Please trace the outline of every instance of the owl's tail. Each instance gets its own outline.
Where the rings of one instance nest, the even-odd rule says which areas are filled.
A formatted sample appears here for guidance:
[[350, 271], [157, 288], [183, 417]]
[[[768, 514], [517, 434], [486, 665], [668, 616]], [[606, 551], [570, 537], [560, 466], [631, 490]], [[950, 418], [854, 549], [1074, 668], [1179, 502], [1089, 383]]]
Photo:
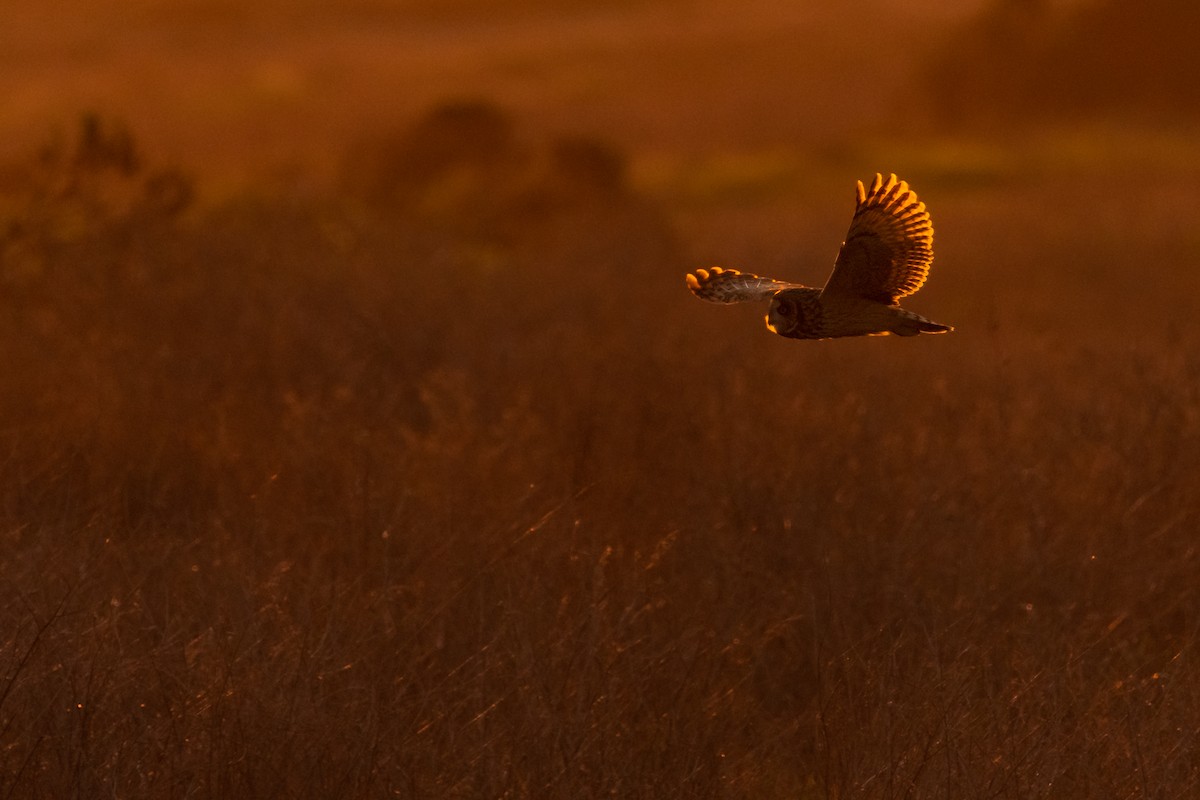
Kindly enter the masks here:
[[954, 327], [938, 323], [904, 309], [895, 309], [900, 312], [891, 332], [899, 336], [913, 336], [922, 333], [943, 333], [952, 331]]

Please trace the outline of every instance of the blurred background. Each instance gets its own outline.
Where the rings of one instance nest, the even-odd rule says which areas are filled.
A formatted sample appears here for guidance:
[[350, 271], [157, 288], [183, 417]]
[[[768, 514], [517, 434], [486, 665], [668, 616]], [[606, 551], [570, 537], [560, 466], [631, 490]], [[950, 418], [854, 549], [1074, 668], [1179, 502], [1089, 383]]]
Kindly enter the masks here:
[[[841, 5], [754, 0], [512, 0], [260, 0], [0, 3], [0, 752], [0, 793], [6, 796], [995, 798], [1194, 797], [1200, 782], [1200, 479], [1200, 225], [1200, 62], [1193, 43], [1200, 5], [1174, 0], [859, 0]], [[932, 278], [905, 306], [957, 328], [949, 336], [797, 342], [769, 335], [756, 308], [700, 304], [684, 289], [684, 272], [715, 264], [820, 286], [853, 213], [854, 180], [896, 171], [929, 206], [936, 231]]]
[[64, 0], [52, 8], [11, 5], [3, 9], [3, 153], [12, 156], [86, 108], [125, 119], [153, 159], [185, 163], [208, 180], [225, 181], [296, 168], [326, 178], [356, 139], [406, 125], [432, 104], [464, 96], [494, 101], [540, 131], [601, 133], [646, 161], [723, 152], [818, 152], [860, 145], [865, 138], [921, 135], [934, 150], [949, 133], [973, 133], [1010, 142], [1007, 131], [1101, 123], [1185, 131], [1195, 118], [1197, 68], [1186, 38], [1197, 13], [1187, 3], [1158, 0], [1136, 10], [1105, 0], [973, 0], [956, 4], [863, 0], [838, 9], [756, 0], [733, 7], [704, 0], [586, 3], [563, 0], [523, 0], [501, 3], [358, 0], [336, 4], [314, 2], [233, 4], [204, 0], [111, 3]]

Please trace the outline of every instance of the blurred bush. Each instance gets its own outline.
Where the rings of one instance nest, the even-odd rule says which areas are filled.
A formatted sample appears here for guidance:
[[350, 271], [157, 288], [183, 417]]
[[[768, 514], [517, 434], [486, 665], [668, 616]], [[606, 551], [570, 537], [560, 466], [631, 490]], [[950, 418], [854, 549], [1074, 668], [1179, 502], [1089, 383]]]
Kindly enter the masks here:
[[119, 235], [137, 228], [160, 228], [184, 212], [193, 203], [193, 187], [188, 177], [175, 169], [145, 169], [132, 134], [122, 122], [90, 113], [83, 116], [73, 140], [52, 139], [28, 162], [5, 165], [0, 171], [0, 253], [3, 257], [4, 279], [11, 280], [39, 272], [56, 250], [78, 244], [91, 237]]
[[[426, 379], [444, 385], [446, 364], [484, 362], [475, 379], [488, 370], [536, 370], [551, 350], [605, 327], [644, 332], [653, 323], [651, 306], [609, 289], [614, 279], [676, 273], [676, 243], [662, 213], [626, 185], [622, 154], [591, 139], [566, 139], [542, 151], [519, 141], [508, 113], [487, 103], [442, 105], [377, 150], [361, 153], [346, 176], [351, 193], [314, 199], [249, 191], [211, 207], [191, 208], [193, 191], [186, 176], [144, 166], [133, 136], [121, 123], [85, 116], [73, 141], [52, 143], [33, 159], [4, 171], [0, 225], [0, 357], [7, 366], [0, 427], [21, 432], [17, 461], [54, 458], [44, 483], [9, 484], [14, 503], [36, 519], [35, 506], [74, 507], [65, 496], [120, 499], [121, 514], [184, 518], [225, 498], [247, 498], [266, 475], [281, 471], [303, 493], [328, 449], [387, 428], [397, 450], [420, 454], [425, 428], [438, 428], [445, 411], [431, 406]], [[483, 403], [488, 410], [459, 419], [464, 453], [496, 448], [469, 437], [491, 437], [509, 405], [526, 402], [515, 394]], [[436, 453], [462, 471], [470, 459], [445, 446]], [[469, 403], [474, 381], [457, 391], [452, 403]], [[82, 456], [63, 465], [62, 445]], [[34, 420], [50, 439], [28, 435]]]
[[[626, 156], [612, 144], [588, 136], [565, 136], [546, 143], [522, 139], [510, 114], [487, 100], [451, 101], [434, 107], [411, 127], [367, 141], [352, 150], [344, 166], [341, 184], [344, 192], [385, 217], [404, 217], [457, 240], [517, 250], [540, 249], [570, 239], [594, 246], [604, 241], [637, 242], [639, 248], [657, 243], [665, 255], [674, 248], [673, 237], [662, 213], [629, 186]], [[590, 220], [586, 228], [577, 225], [581, 216]]]
[[944, 124], [973, 126], [990, 125], [1031, 126], [1045, 121], [1084, 118], [1121, 118], [1155, 124], [1195, 120], [1200, 112], [1200, 60], [1195, 57], [1194, 31], [1200, 28], [1200, 6], [1185, 0], [1150, 0], [1137, 4], [1114, 0], [1089, 0], [1064, 6], [1045, 0], [995, 0], [990, 7], [951, 36], [931, 59], [925, 70], [936, 117]]

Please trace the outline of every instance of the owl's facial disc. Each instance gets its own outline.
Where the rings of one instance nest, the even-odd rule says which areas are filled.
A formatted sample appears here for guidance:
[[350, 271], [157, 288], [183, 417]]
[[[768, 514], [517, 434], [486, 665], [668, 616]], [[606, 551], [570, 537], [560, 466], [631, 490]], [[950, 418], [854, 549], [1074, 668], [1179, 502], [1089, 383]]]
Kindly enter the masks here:
[[768, 329], [780, 335], [787, 335], [796, 326], [796, 317], [799, 310], [794, 300], [776, 296], [771, 301], [766, 319]]

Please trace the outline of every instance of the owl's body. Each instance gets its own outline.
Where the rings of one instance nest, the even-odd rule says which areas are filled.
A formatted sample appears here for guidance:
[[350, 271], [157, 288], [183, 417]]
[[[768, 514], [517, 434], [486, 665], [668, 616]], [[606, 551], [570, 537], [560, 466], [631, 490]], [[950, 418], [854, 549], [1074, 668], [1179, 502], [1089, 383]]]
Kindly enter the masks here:
[[948, 328], [894, 305], [886, 305], [878, 302], [851, 297], [824, 296], [822, 290], [806, 287], [780, 290], [771, 299], [767, 316], [767, 328], [782, 336], [799, 339], [822, 339], [855, 336], [888, 335], [910, 336], [923, 332], [945, 332]]
[[686, 276], [689, 288], [698, 297], [718, 304], [768, 300], [767, 328], [784, 337], [800, 339], [821, 339], [853, 336], [888, 335], [911, 336], [921, 333], [942, 333], [953, 329], [899, 307], [898, 299], [916, 292], [926, 279], [932, 259], [932, 224], [927, 210], [905, 183], [892, 176], [887, 182], [878, 174], [869, 192], [859, 181], [855, 216], [829, 279], [822, 290], [727, 269], [696, 270]]

